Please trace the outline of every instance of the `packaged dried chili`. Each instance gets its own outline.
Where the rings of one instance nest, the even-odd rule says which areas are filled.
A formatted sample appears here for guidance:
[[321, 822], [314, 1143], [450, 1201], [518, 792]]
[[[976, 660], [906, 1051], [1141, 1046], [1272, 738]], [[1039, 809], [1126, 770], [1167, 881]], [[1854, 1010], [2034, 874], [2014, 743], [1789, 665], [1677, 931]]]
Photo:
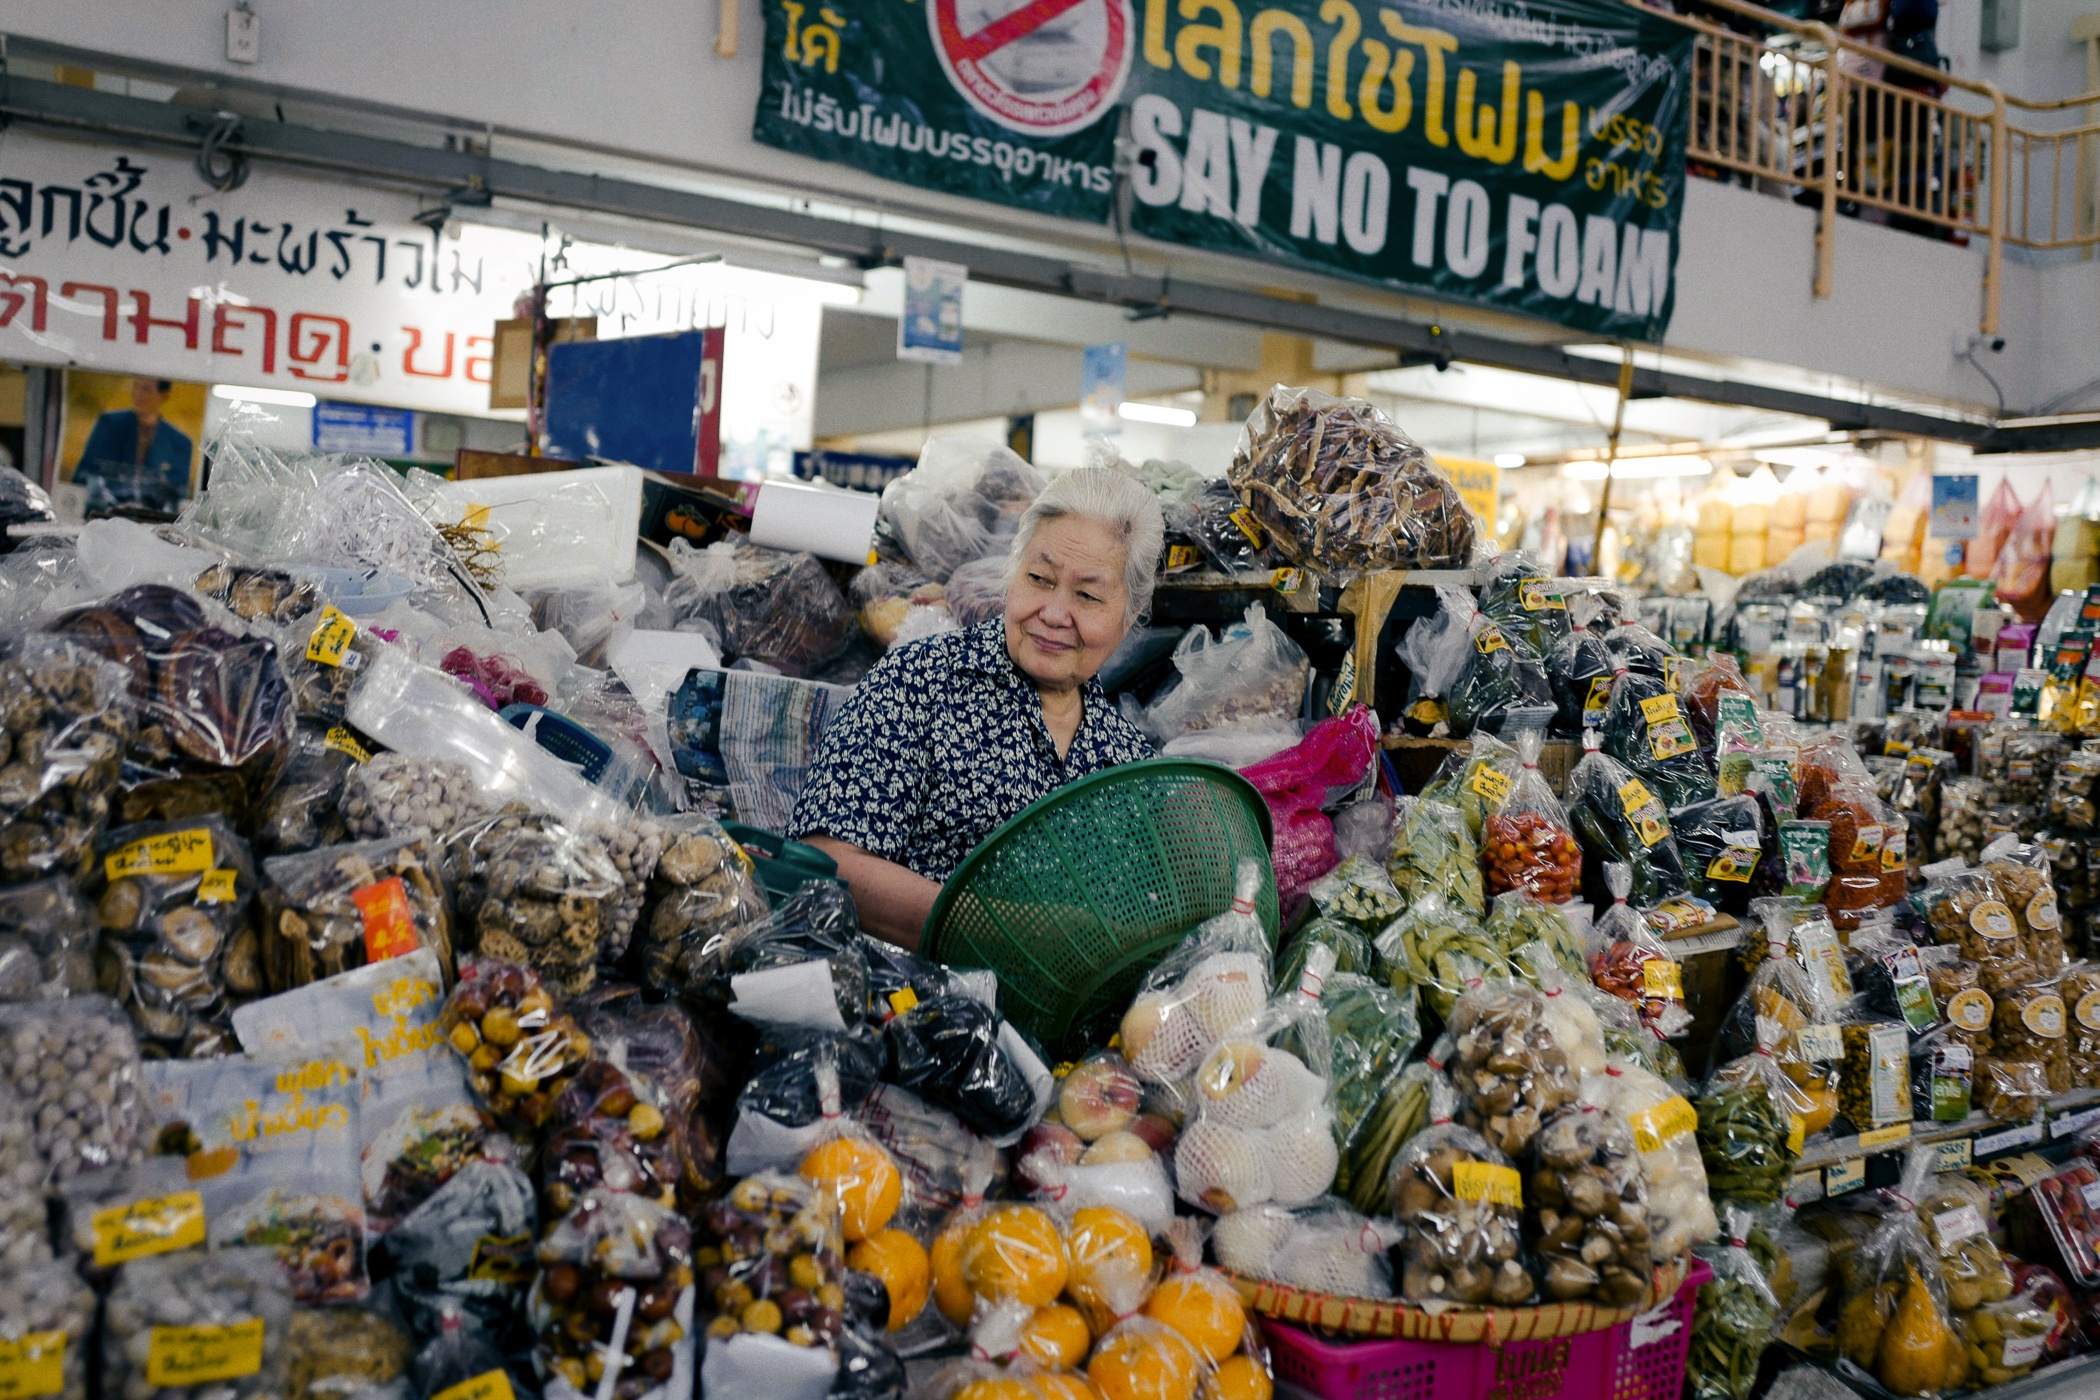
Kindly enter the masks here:
[[1715, 781], [1677, 696], [1664, 681], [1620, 667], [1615, 673], [1612, 692], [1601, 727], [1603, 750], [1623, 764], [1671, 810], [1715, 795]]

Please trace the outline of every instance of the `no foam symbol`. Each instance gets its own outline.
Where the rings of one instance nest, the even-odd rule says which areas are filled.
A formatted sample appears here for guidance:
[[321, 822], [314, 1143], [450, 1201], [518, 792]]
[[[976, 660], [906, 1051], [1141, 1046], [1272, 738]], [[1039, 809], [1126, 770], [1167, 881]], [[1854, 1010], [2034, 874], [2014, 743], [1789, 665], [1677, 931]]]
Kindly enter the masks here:
[[926, 8], [934, 47], [949, 80], [975, 110], [1001, 125], [1024, 135], [1054, 137], [1082, 129], [1112, 110], [1130, 70], [1134, 21], [1129, 0], [930, 0]]

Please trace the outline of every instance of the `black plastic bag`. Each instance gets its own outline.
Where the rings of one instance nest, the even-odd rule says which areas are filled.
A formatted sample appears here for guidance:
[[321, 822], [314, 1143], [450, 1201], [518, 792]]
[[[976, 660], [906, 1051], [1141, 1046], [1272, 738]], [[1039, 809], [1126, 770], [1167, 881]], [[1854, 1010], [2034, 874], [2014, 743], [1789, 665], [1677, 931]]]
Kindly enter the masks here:
[[965, 990], [963, 981], [947, 967], [877, 939], [864, 937], [862, 941], [867, 973], [867, 1013], [870, 1020], [880, 1024], [918, 1004]]
[[1671, 810], [1715, 796], [1715, 778], [1692, 730], [1690, 717], [1678, 696], [1662, 679], [1624, 668], [1616, 677], [1600, 728], [1603, 750], [1630, 770]]
[[1000, 1024], [996, 1012], [968, 995], [952, 994], [925, 1001], [897, 1016], [883, 1028], [889, 1058], [886, 1079], [955, 1114], [965, 1125], [982, 1136], [996, 1140], [1019, 1133], [1028, 1126], [1035, 1106], [1034, 1095], [1023, 1073], [999, 1044]]
[[1584, 855], [1584, 896], [1594, 904], [1608, 905], [1613, 898], [1604, 883], [1603, 870], [1607, 862], [1625, 863], [1631, 875], [1630, 901], [1638, 908], [1649, 908], [1667, 898], [1688, 893], [1689, 886], [1663, 803], [1638, 777], [1608, 755], [1593, 749], [1579, 762], [1567, 781], [1567, 808]]
[[882, 1076], [885, 1065], [885, 1046], [879, 1032], [864, 1026], [844, 1034], [824, 1032], [787, 1033], [762, 1043], [756, 1057], [758, 1069], [737, 1099], [738, 1114], [760, 1114], [788, 1128], [804, 1128], [823, 1116], [816, 1072], [820, 1061], [830, 1059], [837, 1067], [841, 1109], [850, 1115], [864, 1102]]
[[538, 1210], [531, 1180], [511, 1163], [480, 1160], [469, 1162], [399, 1222], [375, 1245], [371, 1262], [374, 1276], [389, 1276], [395, 1302], [419, 1343], [437, 1336], [446, 1313], [456, 1309], [501, 1347], [521, 1321], [525, 1295], [538, 1269], [532, 1245], [537, 1233]]
[[1670, 825], [1683, 862], [1691, 893], [1726, 913], [1740, 915], [1747, 913], [1756, 874], [1764, 861], [1764, 822], [1757, 799], [1745, 793], [1690, 805], [1671, 814]]
[[1606, 633], [1605, 642], [1616, 666], [1623, 667], [1635, 674], [1666, 682], [1670, 679], [1673, 662], [1682, 667], [1687, 659], [1680, 656], [1653, 632], [1637, 623], [1620, 622]]
[[1452, 734], [1463, 739], [1479, 729], [1498, 734], [1513, 709], [1553, 705], [1553, 695], [1542, 660], [1526, 643], [1509, 637], [1493, 624], [1475, 636], [1464, 665], [1448, 696], [1448, 721]]
[[1603, 638], [1587, 627], [1578, 627], [1556, 643], [1546, 660], [1546, 669], [1556, 708], [1552, 729], [1556, 734], [1577, 735], [1586, 727], [1600, 724], [1611, 693], [1614, 662]]
[[843, 1023], [850, 1027], [863, 1021], [868, 995], [868, 959], [850, 895], [843, 883], [824, 881], [807, 884], [773, 910], [767, 918], [724, 939], [711, 934], [696, 947], [690, 945], [681, 959], [687, 995], [712, 1008], [727, 1008], [733, 996], [730, 979], [736, 975], [813, 961], [825, 961], [830, 967], [833, 991]]
[[[841, 1330], [837, 1340], [839, 1367], [829, 1395], [840, 1400], [903, 1400], [908, 1385], [903, 1361], [885, 1340], [886, 1320], [871, 1325], [853, 1317]], [[879, 1290], [885, 1319], [888, 1308], [887, 1289]], [[872, 1278], [849, 1271], [848, 1301], [852, 1299], [851, 1278]]]

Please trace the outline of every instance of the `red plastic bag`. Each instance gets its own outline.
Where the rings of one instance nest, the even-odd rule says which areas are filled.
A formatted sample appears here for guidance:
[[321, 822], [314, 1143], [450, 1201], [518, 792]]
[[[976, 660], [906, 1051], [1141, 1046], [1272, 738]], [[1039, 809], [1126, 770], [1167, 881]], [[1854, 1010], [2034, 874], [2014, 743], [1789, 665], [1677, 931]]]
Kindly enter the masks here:
[[2001, 479], [1982, 512], [1977, 536], [1969, 545], [1965, 553], [1964, 573], [1970, 578], [1991, 578], [2000, 553], [2019, 522], [2021, 504], [2008, 479]]
[[2056, 519], [2052, 487], [2045, 481], [2035, 500], [2022, 511], [2017, 524], [1997, 557], [1994, 576], [1998, 582], [1997, 597], [2012, 606], [2024, 622], [2039, 622], [2054, 598], [2049, 583]]
[[1333, 789], [1353, 787], [1363, 779], [1376, 752], [1379, 736], [1377, 721], [1368, 708], [1359, 703], [1343, 715], [1320, 722], [1295, 746], [1240, 771], [1262, 794], [1272, 810], [1274, 833], [1272, 859], [1280, 898], [1291, 899], [1338, 865], [1333, 825], [1322, 809]]

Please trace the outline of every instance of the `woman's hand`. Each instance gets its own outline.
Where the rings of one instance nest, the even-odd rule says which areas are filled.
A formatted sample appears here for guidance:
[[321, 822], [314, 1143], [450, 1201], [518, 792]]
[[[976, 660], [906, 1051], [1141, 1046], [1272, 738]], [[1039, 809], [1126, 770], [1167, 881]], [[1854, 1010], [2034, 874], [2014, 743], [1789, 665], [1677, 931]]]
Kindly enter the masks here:
[[863, 930], [906, 950], [916, 953], [924, 927], [942, 887], [905, 867], [873, 855], [859, 847], [823, 834], [808, 834], [800, 839], [835, 859], [841, 877], [847, 882]]

